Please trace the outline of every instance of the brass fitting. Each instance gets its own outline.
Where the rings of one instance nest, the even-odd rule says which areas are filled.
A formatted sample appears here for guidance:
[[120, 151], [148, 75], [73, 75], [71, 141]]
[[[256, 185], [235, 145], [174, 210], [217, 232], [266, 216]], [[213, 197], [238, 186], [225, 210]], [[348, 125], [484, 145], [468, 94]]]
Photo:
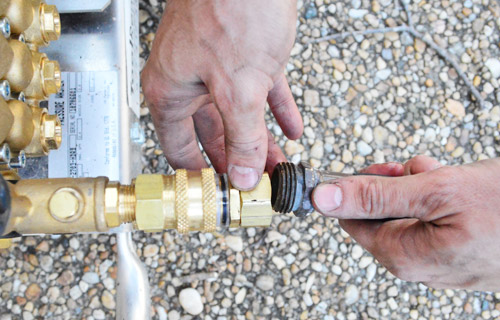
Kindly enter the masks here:
[[2, 99], [0, 99], [0, 144], [7, 143], [12, 151], [17, 154], [23, 150], [25, 150], [27, 157], [33, 157], [47, 155], [50, 150], [58, 149], [61, 143], [62, 137], [62, 130], [59, 118], [55, 115], [48, 115], [46, 109], [35, 107], [31, 107], [19, 100], [11, 100], [7, 103]]
[[56, 61], [49, 60], [45, 54], [37, 52], [32, 52], [33, 76], [29, 85], [24, 90], [27, 99], [32, 100], [47, 100], [50, 95], [59, 92], [61, 85], [61, 73], [59, 63]]
[[61, 22], [59, 13], [55, 5], [48, 5], [42, 1], [38, 0], [32, 0], [35, 11], [31, 25], [23, 32], [27, 41], [35, 47], [48, 45], [50, 41], [53, 41], [59, 39], [61, 32]]
[[136, 229], [147, 231], [159, 231], [167, 229], [177, 229], [181, 234], [193, 231], [214, 232], [217, 228], [240, 227], [268, 227], [271, 223], [273, 212], [271, 205], [271, 188], [269, 176], [265, 173], [256, 190], [245, 192], [230, 188], [226, 174], [218, 175], [211, 168], [198, 171], [178, 170], [175, 175], [141, 175], [130, 185], [122, 185], [117, 182], [110, 182], [105, 178], [83, 179], [61, 179], [27, 180], [9, 185], [11, 196], [13, 200], [10, 220], [5, 233], [16, 232], [20, 234], [49, 233], [104, 232], [123, 223], [132, 223]]
[[31, 82], [32, 82], [34, 70], [34, 64], [31, 52], [27, 45], [19, 40], [15, 40], [11, 39], [8, 43], [11, 51], [13, 52], [13, 59], [11, 60], [10, 67], [6, 73], [4, 74], [3, 79], [9, 81], [12, 91], [20, 92], [26, 89]]
[[34, 5], [31, 0], [2, 0], [0, 3], [0, 16], [4, 16], [8, 18], [11, 26], [12, 33], [16, 34], [20, 34], [23, 32], [33, 23], [33, 19], [35, 15], [35, 9]]

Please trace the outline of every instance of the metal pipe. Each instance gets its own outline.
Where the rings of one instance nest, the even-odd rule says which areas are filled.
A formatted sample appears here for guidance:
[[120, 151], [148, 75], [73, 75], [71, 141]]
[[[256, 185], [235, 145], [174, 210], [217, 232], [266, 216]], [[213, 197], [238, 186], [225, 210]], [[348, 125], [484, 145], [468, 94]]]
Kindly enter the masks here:
[[118, 259], [117, 274], [117, 303], [116, 320], [135, 319], [150, 319], [150, 302], [151, 304], [149, 283], [147, 273], [142, 263], [136, 253], [135, 247], [132, 240], [131, 233], [127, 231], [123, 231], [116, 234], [118, 252], [117, 261]]

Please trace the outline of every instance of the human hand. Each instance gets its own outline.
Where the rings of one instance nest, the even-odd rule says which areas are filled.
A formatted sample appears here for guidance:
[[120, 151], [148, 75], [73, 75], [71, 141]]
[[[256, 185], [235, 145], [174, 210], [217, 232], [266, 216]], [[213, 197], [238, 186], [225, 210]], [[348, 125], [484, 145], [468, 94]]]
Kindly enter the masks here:
[[266, 99], [285, 135], [291, 139], [297, 139], [302, 134], [303, 126], [301, 117], [283, 72], [295, 39], [296, 3], [288, 0], [266, 1], [216, 1], [173, 0], [168, 2], [148, 61], [142, 73], [142, 85], [165, 156], [174, 168], [198, 169], [207, 166], [198, 147], [197, 136], [217, 172], [227, 172], [233, 185], [242, 190], [252, 189], [259, 181], [267, 161], [267, 170], [271, 172], [276, 164], [287, 160], [267, 129], [264, 118]]
[[500, 158], [454, 167], [443, 167], [434, 159], [418, 155], [404, 165], [392, 163], [371, 166], [363, 172], [396, 177], [359, 176], [344, 178], [335, 182], [317, 187], [313, 195], [316, 209], [326, 216], [338, 218], [341, 226], [361, 245], [371, 252], [377, 260], [396, 276], [408, 281], [420, 281], [428, 286], [436, 288], [462, 288], [480, 290], [500, 290]]

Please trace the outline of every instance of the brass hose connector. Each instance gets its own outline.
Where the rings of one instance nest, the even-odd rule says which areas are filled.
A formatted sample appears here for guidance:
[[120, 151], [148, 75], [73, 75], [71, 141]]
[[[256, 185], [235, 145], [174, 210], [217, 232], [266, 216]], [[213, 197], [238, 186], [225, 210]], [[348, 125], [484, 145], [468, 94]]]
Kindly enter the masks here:
[[24, 90], [28, 87], [32, 81], [35, 67], [31, 51], [26, 44], [18, 40], [12, 39], [8, 41], [9, 48], [13, 55], [8, 71], [4, 73], [3, 79], [9, 81], [10, 85], [12, 91], [20, 92]]
[[10, 22], [11, 32], [15, 34], [20, 34], [23, 32], [32, 24], [35, 13], [35, 9], [33, 4], [31, 0], [2, 0], [0, 3], [0, 16], [4, 16], [8, 18], [9, 22]]
[[4, 235], [9, 233], [26, 234], [47, 234], [89, 232], [105, 232], [124, 223], [132, 223], [135, 229], [153, 232], [168, 229], [175, 229], [182, 233], [194, 231], [213, 232], [218, 229], [233, 227], [266, 227], [271, 224], [273, 213], [271, 205], [271, 186], [269, 177], [266, 173], [257, 187], [253, 191], [243, 192], [230, 187], [226, 174], [216, 174], [211, 168], [198, 171], [179, 170], [173, 175], [140, 175], [129, 185], [122, 185], [117, 182], [110, 182], [105, 178], [24, 180], [9, 185], [12, 202], [11, 216]]
[[9, 44], [9, 40], [5, 38], [2, 36], [0, 36], [0, 58], [1, 56], [0, 63], [0, 79], [2, 79], [7, 72], [8, 72], [11, 67], [12, 62], [14, 58], [14, 53]]

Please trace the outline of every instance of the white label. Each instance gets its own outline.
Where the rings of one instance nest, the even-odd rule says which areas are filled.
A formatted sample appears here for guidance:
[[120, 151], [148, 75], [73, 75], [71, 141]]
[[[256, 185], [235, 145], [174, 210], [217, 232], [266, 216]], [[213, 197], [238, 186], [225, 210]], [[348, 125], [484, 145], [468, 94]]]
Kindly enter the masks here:
[[140, 79], [139, 36], [139, 0], [128, 0], [124, 2], [125, 18], [125, 31], [127, 43], [126, 44], [127, 76], [127, 84], [128, 90], [127, 92], [128, 104], [138, 118], [140, 115]]
[[62, 133], [63, 139], [59, 150], [49, 152], [49, 178], [108, 176], [112, 180], [119, 180], [119, 171], [120, 167], [119, 152], [118, 71], [104, 71], [102, 72], [63, 72], [61, 90], [57, 95], [52, 95], [49, 101], [49, 110], [51, 114], [57, 114], [62, 122]]

